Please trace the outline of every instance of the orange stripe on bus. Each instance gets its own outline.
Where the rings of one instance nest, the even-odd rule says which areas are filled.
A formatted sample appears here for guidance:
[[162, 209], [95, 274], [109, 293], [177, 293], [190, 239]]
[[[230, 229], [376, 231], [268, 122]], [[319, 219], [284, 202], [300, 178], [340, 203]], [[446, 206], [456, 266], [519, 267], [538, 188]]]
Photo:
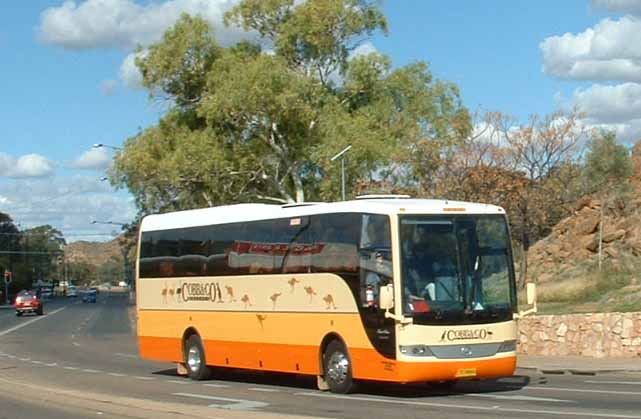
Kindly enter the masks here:
[[[354, 377], [358, 379], [404, 382], [414, 382], [456, 379], [461, 370], [473, 370], [475, 374], [471, 378], [489, 378], [513, 375], [516, 365], [516, 357], [509, 357], [494, 359], [465, 361], [454, 360], [447, 362], [399, 362], [385, 358], [373, 349], [348, 348], [352, 361]], [[320, 374], [320, 350], [318, 346], [308, 345], [275, 344], [204, 340], [207, 365], [315, 375]], [[139, 336], [140, 356], [159, 361], [182, 362], [183, 358], [180, 339]]]

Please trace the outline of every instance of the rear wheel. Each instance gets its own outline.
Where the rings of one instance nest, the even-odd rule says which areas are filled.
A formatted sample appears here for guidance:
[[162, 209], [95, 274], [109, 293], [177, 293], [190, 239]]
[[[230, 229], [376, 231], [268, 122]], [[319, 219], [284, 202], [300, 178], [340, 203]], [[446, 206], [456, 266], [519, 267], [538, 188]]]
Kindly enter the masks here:
[[37, 311], [37, 315], [42, 315], [44, 314], [43, 307], [41, 306]]
[[324, 378], [331, 392], [335, 393], [344, 394], [349, 393], [355, 389], [355, 384], [352, 375], [352, 366], [347, 351], [342, 343], [338, 341], [332, 341], [327, 347], [323, 355], [323, 360]]
[[185, 344], [185, 364], [187, 368], [189, 377], [194, 380], [207, 380], [210, 376], [210, 370], [206, 363], [205, 353], [201, 338], [197, 335], [191, 335], [187, 340]]

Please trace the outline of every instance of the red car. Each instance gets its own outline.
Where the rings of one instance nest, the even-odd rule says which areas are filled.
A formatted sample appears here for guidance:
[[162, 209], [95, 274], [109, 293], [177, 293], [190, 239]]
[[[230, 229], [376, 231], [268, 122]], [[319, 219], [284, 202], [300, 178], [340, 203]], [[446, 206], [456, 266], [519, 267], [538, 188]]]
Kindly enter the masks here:
[[30, 312], [39, 315], [43, 315], [43, 305], [42, 301], [38, 298], [35, 292], [31, 291], [21, 291], [17, 296], [15, 300], [14, 306], [16, 311], [16, 316], [21, 316], [22, 314]]

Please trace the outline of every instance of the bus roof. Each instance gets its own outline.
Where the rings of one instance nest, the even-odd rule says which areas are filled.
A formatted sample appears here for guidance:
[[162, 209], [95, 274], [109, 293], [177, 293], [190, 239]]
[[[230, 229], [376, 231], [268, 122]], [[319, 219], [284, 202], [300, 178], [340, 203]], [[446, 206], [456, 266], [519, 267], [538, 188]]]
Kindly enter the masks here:
[[181, 211], [147, 216], [142, 220], [141, 231], [151, 231], [219, 224], [263, 220], [330, 213], [367, 213], [391, 215], [398, 214], [506, 214], [502, 208], [494, 205], [456, 201], [425, 199], [410, 199], [386, 198], [377, 196], [376, 198], [326, 203], [308, 203], [281, 205], [250, 203], [230, 205], [199, 209]]

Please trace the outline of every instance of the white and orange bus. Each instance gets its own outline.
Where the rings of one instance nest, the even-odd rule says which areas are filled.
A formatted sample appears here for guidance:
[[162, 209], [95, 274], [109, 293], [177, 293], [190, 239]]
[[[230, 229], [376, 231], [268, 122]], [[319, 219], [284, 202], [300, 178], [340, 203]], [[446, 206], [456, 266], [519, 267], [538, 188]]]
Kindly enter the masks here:
[[448, 201], [372, 196], [352, 201], [293, 205], [241, 204], [147, 216], [141, 222], [137, 266], [137, 307], [139, 347], [142, 358], [178, 363], [179, 369], [194, 379], [205, 379], [215, 366], [316, 375], [320, 388], [342, 393], [350, 391], [357, 380], [371, 380], [393, 382], [451, 381], [512, 375], [516, 366], [517, 306], [512, 254], [505, 211], [498, 206]]

